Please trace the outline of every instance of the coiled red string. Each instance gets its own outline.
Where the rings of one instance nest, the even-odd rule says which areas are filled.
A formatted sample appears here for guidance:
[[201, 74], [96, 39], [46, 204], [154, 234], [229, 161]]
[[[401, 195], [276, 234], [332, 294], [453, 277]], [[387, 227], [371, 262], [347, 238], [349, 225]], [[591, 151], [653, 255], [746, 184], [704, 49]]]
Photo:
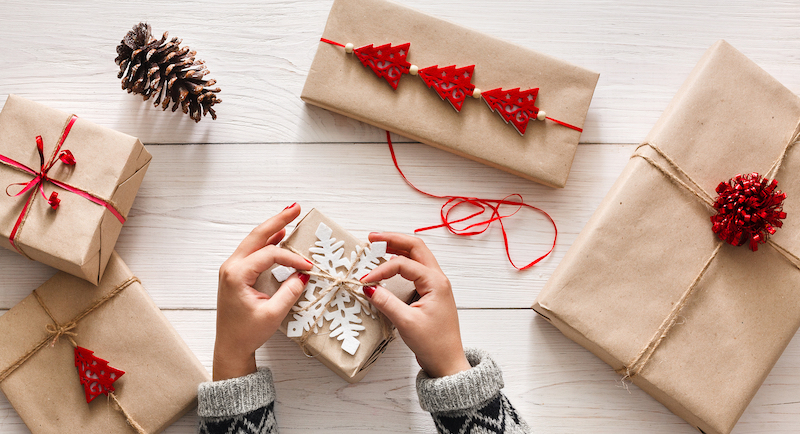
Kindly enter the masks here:
[[[554, 250], [558, 234], [556, 224], [550, 215], [542, 209], [524, 203], [521, 194], [511, 194], [500, 200], [475, 198], [462, 196], [436, 195], [426, 192], [418, 188], [409, 181], [399, 166], [394, 150], [389, 131], [386, 134], [388, 145], [394, 165], [405, 182], [416, 191], [433, 198], [447, 199], [440, 211], [441, 224], [415, 229], [415, 233], [443, 227], [447, 228], [451, 233], [461, 236], [470, 236], [483, 233], [488, 229], [492, 222], [498, 221], [500, 225], [507, 257], [512, 266], [518, 270], [524, 270], [533, 266], [548, 256]], [[546, 253], [526, 265], [519, 267], [513, 261], [510, 254], [508, 236], [504, 226], [503, 219], [513, 216], [524, 207], [531, 209], [544, 215], [554, 227], [554, 234], [552, 246]], [[462, 205], [470, 205], [478, 209], [477, 211], [465, 217], [451, 220], [449, 215], [453, 210]], [[491, 209], [491, 215], [488, 219], [469, 224], [462, 228], [455, 228], [454, 224], [467, 222], [484, 214], [487, 209]], [[512, 205], [517, 208], [514, 212], [504, 215], [499, 212], [502, 205]], [[519, 201], [507, 200], [514, 197], [519, 198]]]

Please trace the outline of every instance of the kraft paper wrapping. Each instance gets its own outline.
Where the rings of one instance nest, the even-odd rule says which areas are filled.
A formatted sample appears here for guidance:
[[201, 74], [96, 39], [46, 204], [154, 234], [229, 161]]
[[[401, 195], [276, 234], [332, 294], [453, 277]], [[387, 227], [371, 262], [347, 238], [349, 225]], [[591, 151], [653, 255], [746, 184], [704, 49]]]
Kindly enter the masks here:
[[[533, 308], [567, 335], [622, 373], [642, 350], [711, 256], [719, 240], [710, 228], [713, 209], [676, 184], [642, 158], [633, 157], [540, 294]], [[707, 434], [726, 434], [730, 432], [800, 325], [800, 270], [771, 246], [761, 243], [757, 252], [724, 243], [678, 317], [678, 321], [633, 382], [681, 417]], [[754, 172], [765, 174], [795, 134], [800, 120], [800, 99], [725, 41], [719, 41], [706, 52], [644, 142], [657, 145], [714, 198], [716, 185], [738, 174]], [[800, 148], [791, 146], [776, 178], [787, 197], [783, 207], [788, 216], [772, 240], [796, 255], [800, 252]], [[637, 151], [668, 167], [653, 149], [641, 146]]]
[[[396, 90], [340, 47], [320, 42], [301, 96], [304, 101], [412, 139], [552, 187], [564, 187], [567, 179], [581, 133], [549, 121], [530, 121], [523, 137], [496, 113], [492, 112], [484, 101], [468, 97], [460, 114], [417, 77], [404, 74]], [[551, 117], [582, 128], [599, 75], [577, 66], [383, 0], [335, 0], [322, 37], [344, 44], [352, 43], [356, 46], [411, 43], [407, 61], [422, 68], [434, 65], [441, 67], [475, 65], [473, 84], [482, 90], [539, 88], [536, 105]]]
[[[126, 372], [114, 384], [115, 394], [122, 406], [147, 433], [161, 432], [196, 405], [198, 383], [211, 380], [209, 374], [154, 303], [140, 283], [133, 283], [78, 322], [73, 339], [78, 345], [93, 351], [94, 355], [108, 361], [109, 365]], [[88, 404], [74, 362], [74, 348], [65, 335], [53, 347], [47, 344], [0, 383], [0, 388], [28, 427], [34, 434], [73, 432], [104, 434], [134, 432], [123, 416], [103, 394]], [[59, 324], [63, 325], [133, 275], [117, 254], [113, 253], [99, 287], [61, 271], [36, 290]], [[53, 323], [32, 294], [0, 317], [0, 373], [13, 364], [47, 335], [45, 325]]]
[[[305, 350], [307, 354], [313, 356], [345, 380], [352, 383], [360, 381], [394, 338], [394, 328], [382, 314], [376, 313], [391, 326], [391, 337], [385, 338], [380, 321], [361, 312], [360, 317], [365, 328], [359, 335], [360, 345], [353, 356], [341, 349], [341, 341], [329, 337], [330, 329], [326, 321], [320, 329], [319, 333], [310, 335], [307, 341]], [[337, 224], [313, 208], [297, 225], [295, 229], [282, 243], [283, 247], [290, 246], [311, 260], [312, 254], [309, 250], [317, 239], [315, 233], [320, 223], [324, 223], [333, 230], [333, 238], [344, 242], [345, 257], [349, 257], [350, 253], [363, 243]], [[411, 302], [416, 294], [413, 284], [399, 276], [395, 276], [380, 283], [403, 301]], [[268, 269], [260, 276], [255, 286], [257, 290], [270, 295], [274, 294], [281, 285]], [[280, 325], [281, 332], [286, 333], [288, 323], [292, 318], [291, 311]]]
[[[55, 190], [62, 202], [57, 210], [52, 210], [46, 200], [37, 192], [25, 221], [18, 233], [16, 244], [28, 257], [94, 283], [98, 283], [112, 253], [122, 226], [119, 220], [104, 207], [46, 181], [44, 188], [48, 196]], [[58, 161], [48, 173], [49, 177], [91, 193], [115, 206], [125, 218], [128, 214], [150, 162], [151, 156], [138, 139], [94, 124], [79, 117], [61, 148], [72, 152], [78, 162], [72, 168]], [[0, 115], [0, 154], [17, 161], [38, 172], [41, 166], [36, 143], [37, 135], [43, 138], [45, 159], [49, 159], [59, 140], [69, 114], [10, 94]], [[0, 245], [15, 252], [9, 237], [30, 193], [15, 198], [2, 192], [0, 196]], [[27, 183], [33, 176], [0, 163], [0, 191], [15, 183]]]

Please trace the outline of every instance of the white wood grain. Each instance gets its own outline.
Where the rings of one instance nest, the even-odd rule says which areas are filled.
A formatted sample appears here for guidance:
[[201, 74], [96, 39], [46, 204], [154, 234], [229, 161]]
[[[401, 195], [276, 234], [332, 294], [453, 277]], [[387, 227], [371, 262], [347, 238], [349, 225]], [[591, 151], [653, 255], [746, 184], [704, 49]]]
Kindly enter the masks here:
[[[0, 103], [10, 93], [17, 93], [136, 136], [149, 143], [312, 142], [380, 141], [380, 130], [302, 103], [298, 98], [332, 2], [313, 0], [258, 0], [174, 2], [168, 1], [114, 1], [110, 0], [67, 2], [4, 0], [0, 25]], [[407, 0], [402, 3], [434, 15], [602, 73], [581, 140], [590, 143], [636, 143], [644, 137], [704, 51], [717, 39], [727, 39], [796, 93], [800, 91], [800, 8], [795, 1], [757, 1], [699, 2], [687, 0], [624, 1], [596, 2], [581, 0], [501, 1]], [[198, 126], [184, 116], [166, 114], [121, 91], [114, 62], [116, 45], [132, 25], [143, 19], [151, 23], [157, 35], [166, 30], [200, 53], [223, 90], [218, 121], [203, 120]]]
[[[306, 211], [316, 207], [364, 240], [370, 231], [392, 231], [412, 233], [414, 229], [439, 223], [439, 210], [444, 200], [425, 197], [405, 184], [393, 166], [386, 143], [365, 144], [251, 144], [208, 146], [165, 145], [148, 147], [154, 157], [116, 248], [150, 291], [161, 308], [215, 308], [217, 269], [255, 225], [297, 200]], [[473, 308], [528, 308], [626, 163], [634, 145], [580, 145], [567, 188], [555, 190], [421, 144], [397, 144], [396, 153], [407, 176], [421, 188], [437, 194], [455, 194], [498, 199], [519, 192], [528, 203], [548, 211], [559, 225], [558, 244], [553, 254], [531, 270], [519, 273], [507, 261], [499, 228], [496, 224], [485, 234], [470, 238], [455, 237], [442, 228], [419, 234], [433, 250], [454, 285], [459, 306]], [[552, 243], [553, 229], [543, 216], [525, 209], [516, 216], [506, 219], [513, 257], [520, 267], [546, 252]], [[12, 251], [0, 250], [0, 269], [14, 269], [0, 280], [0, 309], [13, 306], [54, 273], [45, 266], [25, 259]]]
[[[461, 310], [460, 317], [465, 345], [487, 349], [503, 370], [506, 383], [504, 392], [537, 433], [560, 434], [693, 434], [695, 430], [635, 386], [622, 387], [617, 374], [601, 361], [569, 340], [530, 310], [516, 309], [502, 310]], [[258, 364], [272, 368], [276, 380], [278, 421], [282, 433], [328, 432], [332, 433], [389, 432], [429, 433], [434, 431], [430, 416], [419, 408], [413, 381], [418, 369], [413, 355], [401, 341], [394, 342], [362, 382], [350, 386], [317, 361], [304, 357], [298, 346], [283, 336], [275, 335], [257, 354]], [[795, 433], [800, 422], [800, 407], [796, 392], [800, 386], [800, 342], [795, 341], [789, 347], [742, 418], [734, 433], [784, 434]], [[207, 368], [211, 369], [214, 329], [214, 311], [167, 311], [166, 315]], [[28, 432], [5, 398], [0, 393], [0, 429], [5, 434], [20, 434]], [[175, 434], [188, 434], [196, 431], [197, 417], [190, 413], [165, 432]], [[484, 333], [488, 325], [492, 328], [492, 334]]]
[[[70, 2], [3, 0], [0, 16], [0, 104], [13, 92], [143, 139], [155, 158], [116, 248], [202, 361], [210, 370], [214, 335], [214, 315], [217, 269], [251, 227], [293, 202], [320, 209], [363, 239], [372, 230], [410, 231], [437, 222], [440, 200], [424, 197], [407, 187], [391, 165], [382, 130], [301, 103], [299, 96], [330, 7], [331, 0], [256, 0], [175, 2], [164, 0]], [[704, 51], [717, 39], [725, 38], [793, 91], [800, 92], [800, 8], [795, 1], [730, 1], [726, 2], [542, 0], [538, 1], [404, 0], [411, 7], [601, 72], [600, 78], [567, 188], [556, 191], [420, 144], [404, 143], [397, 146], [399, 160], [410, 179], [432, 193], [498, 198], [520, 192], [527, 202], [547, 210], [559, 224], [559, 240], [553, 255], [528, 272], [518, 273], [508, 265], [496, 226], [477, 238], [458, 238], [440, 229], [421, 234], [451, 278], [459, 307], [465, 344], [489, 349], [505, 372], [506, 394], [539, 433], [692, 433], [696, 431], [634, 386], [626, 392], [611, 369], [527, 309], [624, 166], [633, 147], [646, 134]], [[417, 370], [413, 355], [401, 341], [393, 345], [363, 382], [349, 386], [282, 336], [275, 336], [258, 354], [259, 364], [274, 368], [279, 397], [277, 416], [283, 432], [433, 432], [429, 416], [419, 409], [412, 380]], [[167, 30], [198, 51], [223, 89], [218, 121], [194, 123], [182, 114], [163, 113], [120, 89], [114, 48], [133, 23], [149, 21], [157, 34]], [[796, 433], [800, 422], [800, 343], [792, 341], [735, 429], [733, 434]], [[0, 312], [11, 307], [55, 272], [5, 250], [0, 251]], [[551, 230], [541, 217], [525, 211], [507, 224], [513, 238], [512, 253], [519, 264], [547, 250]], [[0, 396], [0, 434], [29, 432], [4, 397]], [[187, 415], [166, 432], [195, 433], [196, 417]]]

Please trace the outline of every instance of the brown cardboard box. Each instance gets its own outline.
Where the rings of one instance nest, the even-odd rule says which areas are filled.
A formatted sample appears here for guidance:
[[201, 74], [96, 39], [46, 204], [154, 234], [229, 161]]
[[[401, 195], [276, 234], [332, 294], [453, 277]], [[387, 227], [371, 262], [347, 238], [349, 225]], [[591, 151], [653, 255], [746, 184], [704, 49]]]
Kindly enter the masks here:
[[[661, 148], [689, 177], [680, 174], [650, 146], [640, 147], [540, 294], [533, 308], [569, 337], [584, 346], [624, 376], [633, 372], [632, 381], [681, 417], [707, 434], [729, 434], [800, 325], [800, 270], [772, 245], [761, 244], [756, 252], [722, 243], [718, 255], [712, 255], [720, 241], [712, 231], [710, 217], [716, 212], [671, 177], [690, 185], [689, 176], [714, 199], [716, 186], [740, 173], [767, 173], [789, 143], [796, 139], [800, 117], [800, 99], [729, 44], [720, 40], [705, 53], [644, 142]], [[786, 193], [784, 226], [770, 239], [796, 256], [800, 251], [800, 148], [790, 147], [776, 176], [778, 187]], [[646, 348], [654, 349], [647, 363], [634, 364], [638, 355]], [[669, 316], [676, 320], [670, 329], [660, 328]], [[671, 313], [683, 298], [686, 302], [676, 315]], [[646, 157], [672, 175], [667, 175], [641, 156]], [[660, 345], [652, 345], [663, 335]]]
[[[358, 382], [365, 376], [368, 370], [394, 338], [394, 326], [376, 309], [369, 315], [362, 310], [358, 315], [364, 327], [359, 333], [357, 338], [360, 343], [352, 356], [343, 349], [342, 341], [331, 335], [330, 323], [327, 319], [319, 328], [317, 333], [310, 333], [303, 350], [308, 354], [315, 357], [342, 378], [350, 382]], [[314, 247], [317, 239], [316, 233], [322, 222], [333, 231], [332, 238], [342, 242], [343, 258], [351, 258], [351, 253], [362, 243], [337, 224], [313, 208], [298, 224], [295, 229], [282, 243], [282, 247], [294, 249], [309, 260], [314, 259], [315, 253], [309, 250]], [[413, 284], [397, 275], [380, 283], [402, 300], [410, 302], [416, 294]], [[281, 285], [269, 269], [260, 276], [255, 286], [256, 289], [269, 295], [274, 294]], [[312, 277], [305, 291], [296, 305], [297, 309], [312, 300], [316, 301], [321, 289], [312, 290], [314, 294], [310, 299], [306, 297], [316, 278]], [[286, 333], [296, 313], [292, 310], [282, 322], [280, 329]], [[330, 286], [326, 281], [319, 284], [324, 289]], [[346, 305], [354, 306], [359, 302], [352, 300]], [[347, 267], [337, 267], [337, 271], [344, 272]], [[333, 311], [326, 305], [326, 310]], [[362, 295], [364, 301], [369, 302]]]
[[[61, 202], [57, 210], [52, 208], [38, 190], [31, 190], [20, 196], [12, 196], [23, 187], [11, 185], [17, 183], [29, 183], [35, 176], [0, 162], [0, 189], [5, 190], [8, 185], [12, 195], [0, 194], [0, 246], [16, 251], [9, 238], [24, 210], [25, 217], [15, 236], [15, 245], [28, 257], [96, 284], [100, 281], [123, 224], [105, 207], [49, 182], [43, 184], [47, 196], [56, 191]], [[68, 166], [59, 161], [47, 172], [48, 177], [89, 193], [112, 206], [126, 219], [152, 157], [138, 139], [94, 124], [79, 117], [72, 127], [61, 149], [71, 151], [77, 161], [74, 166]], [[71, 115], [10, 94], [0, 115], [0, 154], [38, 172], [42, 166], [37, 149], [37, 136], [42, 136], [44, 159], [49, 161]], [[29, 207], [25, 210], [25, 203], [33, 195]]]
[[[524, 137], [489, 109], [485, 102], [468, 97], [460, 113], [455, 110], [417, 77], [404, 75], [395, 90], [340, 47], [321, 42], [300, 98], [306, 102], [344, 115], [549, 186], [564, 188], [581, 133], [549, 121], [529, 121]], [[432, 65], [461, 67], [475, 64], [473, 85], [485, 91], [490, 89], [539, 88], [536, 105], [551, 117], [582, 128], [599, 75], [571, 64], [383, 0], [335, 0], [322, 37], [344, 44], [352, 43], [356, 46], [411, 43], [407, 60], [421, 69]]]
[[0, 388], [33, 434], [74, 432], [103, 434], [133, 432], [122, 412], [116, 409], [113, 400], [102, 395], [87, 404], [76, 366], [71, 338], [80, 346], [95, 352], [95, 356], [107, 360], [110, 366], [126, 372], [114, 384], [116, 396], [124, 410], [148, 433], [159, 433], [196, 405], [198, 383], [211, 380], [208, 373], [154, 303], [137, 279], [78, 321], [71, 330], [75, 335], [63, 335], [51, 346], [53, 335], [47, 331], [46, 326], [66, 326], [85, 310], [132, 278], [131, 272], [117, 254], [113, 253], [99, 287], [62, 272], [53, 277], [36, 290], [45, 306], [54, 315], [52, 320], [32, 293], [0, 318], [0, 375], [44, 340], [45, 344], [0, 382]]

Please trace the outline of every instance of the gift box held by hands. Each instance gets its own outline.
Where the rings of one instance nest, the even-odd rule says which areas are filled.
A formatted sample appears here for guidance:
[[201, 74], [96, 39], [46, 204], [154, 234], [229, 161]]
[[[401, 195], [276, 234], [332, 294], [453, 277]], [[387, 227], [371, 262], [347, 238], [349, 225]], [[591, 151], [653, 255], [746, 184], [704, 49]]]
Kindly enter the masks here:
[[[568, 336], [597, 355], [619, 373], [706, 434], [729, 434], [800, 325], [800, 172], [800, 151], [796, 143], [800, 124], [800, 99], [726, 42], [719, 41], [706, 52], [577, 239], [537, 299], [534, 309]], [[757, 222], [763, 225], [760, 232], [748, 226]], [[759, 182], [753, 172], [766, 178]]]
[[94, 124], [87, 121], [10, 94], [0, 115], [0, 241], [0, 245], [28, 257], [96, 284], [100, 281], [115, 244], [152, 157], [138, 139]]
[[577, 66], [383, 0], [335, 0], [301, 96], [306, 102], [427, 144], [549, 186], [564, 188], [589, 106], [599, 75]]
[[208, 373], [154, 303], [137, 279], [114, 252], [99, 286], [61, 272], [46, 282], [0, 318], [0, 388], [32, 433], [159, 433], [196, 405], [198, 383], [211, 380]]
[[[360, 279], [385, 260], [386, 242], [364, 244], [317, 210], [311, 210], [298, 224], [294, 231], [280, 245], [306, 258], [315, 265], [304, 292], [282, 323], [280, 329], [299, 344], [307, 355], [315, 357], [348, 382], [357, 382], [365, 376], [368, 370], [394, 338], [394, 327], [364, 296]], [[262, 274], [255, 285], [256, 289], [269, 295], [277, 291], [282, 281], [289, 277], [295, 270], [290, 268], [278, 266]], [[380, 283], [403, 301], [410, 302], [416, 293], [412, 283], [396, 276]]]

